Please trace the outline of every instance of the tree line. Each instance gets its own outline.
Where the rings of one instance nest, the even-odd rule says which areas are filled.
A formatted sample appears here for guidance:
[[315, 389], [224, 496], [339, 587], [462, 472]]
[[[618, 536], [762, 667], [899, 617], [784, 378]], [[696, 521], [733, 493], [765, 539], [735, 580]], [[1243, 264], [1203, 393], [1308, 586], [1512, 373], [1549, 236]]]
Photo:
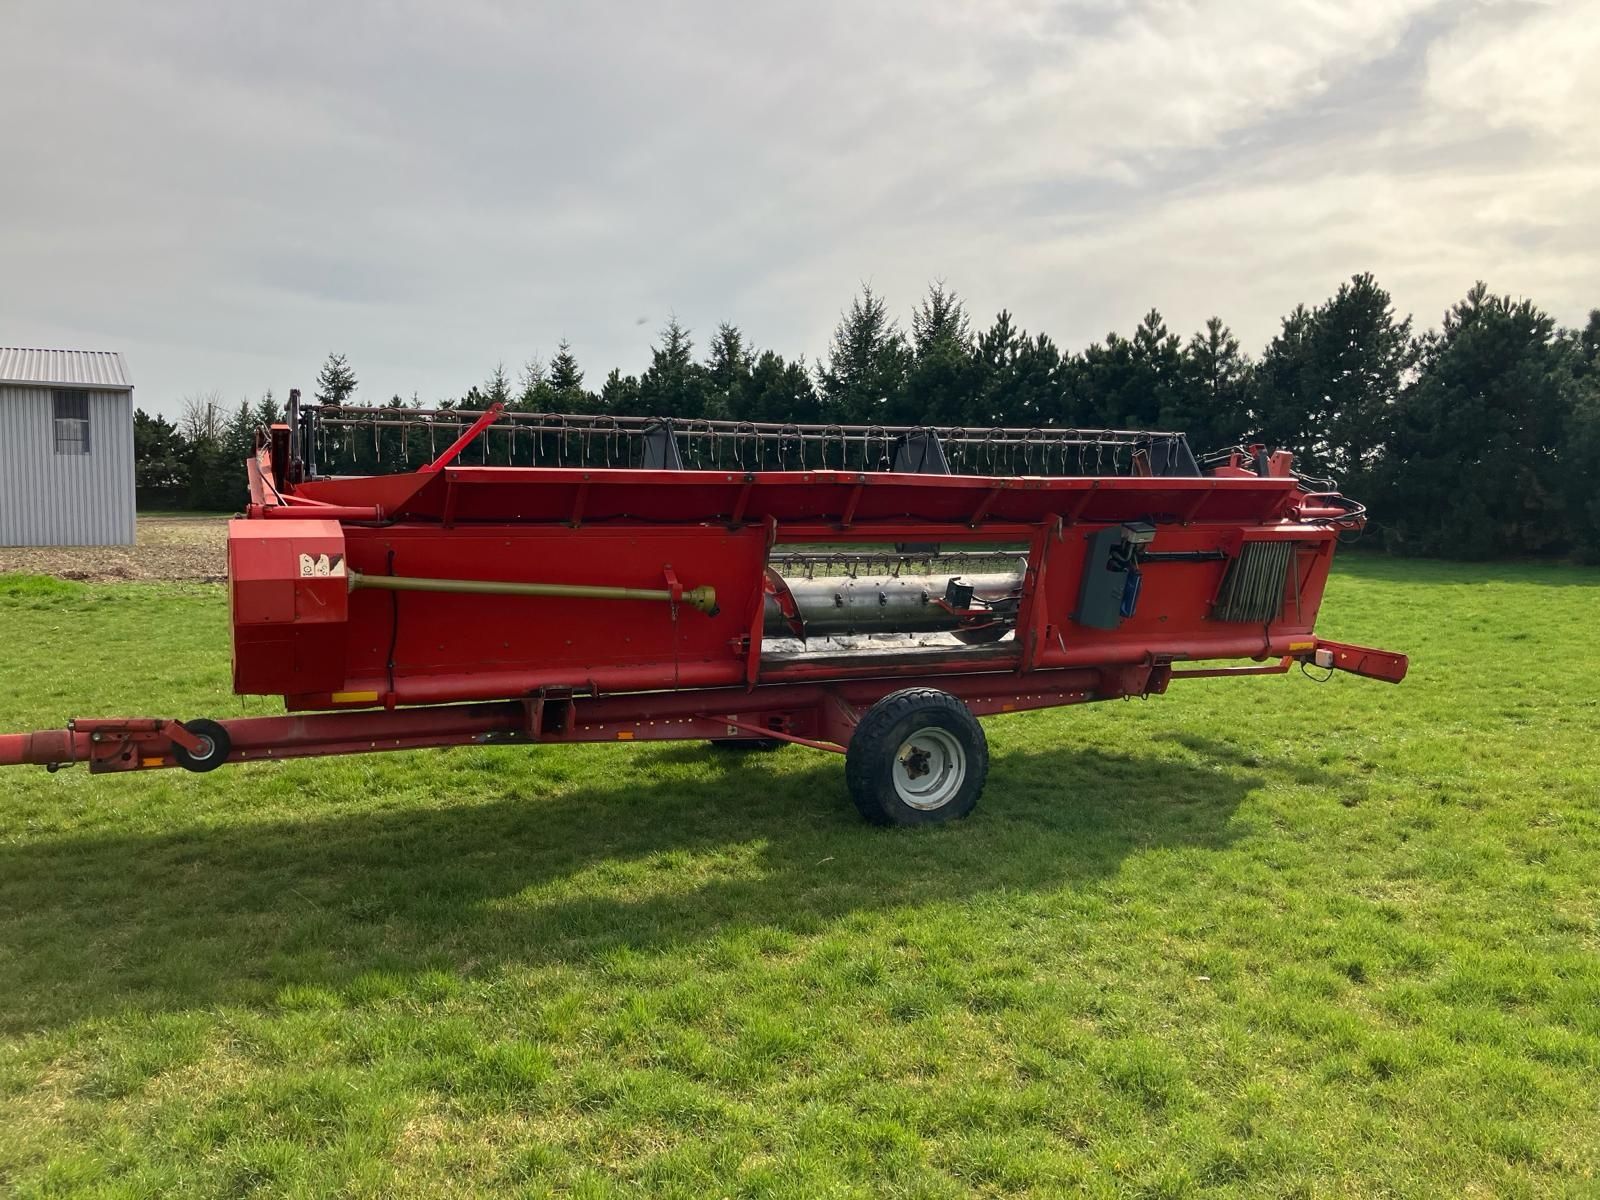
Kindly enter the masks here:
[[[1395, 553], [1470, 558], [1535, 555], [1600, 558], [1600, 500], [1593, 487], [1600, 450], [1600, 308], [1582, 329], [1564, 329], [1530, 301], [1494, 294], [1480, 282], [1446, 312], [1439, 328], [1418, 331], [1370, 274], [1358, 274], [1316, 307], [1296, 306], [1258, 356], [1249, 355], [1219, 317], [1184, 339], [1153, 309], [1127, 337], [1115, 332], [1077, 352], [1063, 351], [1047, 334], [1025, 331], [1007, 310], [977, 330], [956, 291], [934, 282], [901, 326], [881, 294], [865, 285], [842, 313], [825, 355], [813, 363], [754, 346], [736, 325], [720, 324], [699, 356], [690, 330], [671, 318], [655, 340], [648, 369], [635, 376], [613, 368], [595, 388], [565, 340], [548, 360], [530, 359], [514, 379], [498, 364], [485, 381], [427, 407], [481, 409], [496, 401], [523, 411], [656, 415], [799, 423], [1167, 429], [1185, 431], [1198, 452], [1257, 442], [1294, 451], [1300, 471], [1335, 480], [1342, 491], [1369, 504], [1378, 541]], [[141, 505], [229, 510], [244, 503], [242, 463], [256, 427], [282, 418], [272, 393], [227, 411], [215, 395], [188, 398], [177, 423], [136, 412], [135, 443]], [[341, 470], [392, 470], [420, 456], [397, 430], [356, 445]], [[350, 403], [360, 387], [353, 368], [337, 353], [322, 366], [314, 393], [318, 403]], [[395, 395], [389, 408], [423, 407]]]

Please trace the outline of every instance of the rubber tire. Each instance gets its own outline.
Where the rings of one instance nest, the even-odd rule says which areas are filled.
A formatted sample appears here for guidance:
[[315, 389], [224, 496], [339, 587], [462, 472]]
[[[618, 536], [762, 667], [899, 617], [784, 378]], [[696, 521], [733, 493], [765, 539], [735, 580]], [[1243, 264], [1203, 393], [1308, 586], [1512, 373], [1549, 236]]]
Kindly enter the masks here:
[[203, 773], [216, 769], [226, 761], [231, 748], [231, 741], [225, 728], [216, 722], [208, 719], [196, 719], [182, 723], [184, 729], [197, 736], [207, 738], [211, 744], [211, 752], [203, 757], [196, 757], [183, 747], [173, 744], [173, 756], [180, 766], [192, 772]]
[[[889, 826], [912, 826], [938, 824], [964, 818], [972, 812], [985, 783], [989, 762], [986, 738], [980, 724], [962, 701], [946, 692], [930, 688], [908, 688], [887, 695], [870, 708], [857, 726], [846, 752], [846, 779], [851, 797], [862, 817], [870, 823]], [[906, 738], [917, 730], [932, 726], [952, 733], [966, 754], [967, 774], [953, 797], [937, 809], [918, 809], [906, 803], [897, 793], [893, 780], [896, 753]]]
[[782, 739], [750, 737], [746, 738], [728, 738], [711, 740], [708, 744], [715, 749], [726, 752], [771, 752], [781, 749], [790, 743]]

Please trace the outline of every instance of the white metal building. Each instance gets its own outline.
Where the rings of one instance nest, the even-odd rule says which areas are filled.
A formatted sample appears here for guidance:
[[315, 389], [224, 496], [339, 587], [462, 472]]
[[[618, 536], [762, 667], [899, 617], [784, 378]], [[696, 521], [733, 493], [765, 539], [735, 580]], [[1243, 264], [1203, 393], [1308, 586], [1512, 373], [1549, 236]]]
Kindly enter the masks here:
[[122, 356], [114, 352], [49, 350], [0, 347], [0, 546], [89, 545], [132, 545], [135, 539], [135, 480], [133, 446], [132, 387]]

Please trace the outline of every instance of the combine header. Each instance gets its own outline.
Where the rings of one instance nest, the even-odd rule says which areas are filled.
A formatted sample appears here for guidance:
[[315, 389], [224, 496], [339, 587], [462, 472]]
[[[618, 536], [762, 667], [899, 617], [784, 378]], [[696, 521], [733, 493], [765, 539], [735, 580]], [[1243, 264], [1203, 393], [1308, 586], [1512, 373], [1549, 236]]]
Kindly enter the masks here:
[[[866, 819], [892, 825], [944, 821], [970, 812], [987, 775], [983, 715], [1161, 693], [1176, 679], [1288, 672], [1296, 663], [1398, 682], [1407, 670], [1404, 656], [1318, 639], [1313, 629], [1339, 532], [1362, 526], [1362, 508], [1292, 470], [1290, 455], [1250, 447], [1199, 466], [1181, 434], [1142, 431], [990, 430], [777, 425], [516, 413], [304, 407], [292, 392], [290, 423], [272, 428], [248, 464], [252, 502], [227, 532], [235, 691], [283, 697], [288, 715], [216, 720], [78, 719], [62, 730], [0, 736], [0, 763], [87, 764], [94, 773], [180, 767], [206, 772], [225, 763], [456, 745], [702, 739], [726, 748], [768, 748], [788, 742], [844, 753], [849, 792]], [[330, 475], [327, 467], [369, 452], [400, 466], [423, 445], [437, 453], [417, 468], [388, 474]]]

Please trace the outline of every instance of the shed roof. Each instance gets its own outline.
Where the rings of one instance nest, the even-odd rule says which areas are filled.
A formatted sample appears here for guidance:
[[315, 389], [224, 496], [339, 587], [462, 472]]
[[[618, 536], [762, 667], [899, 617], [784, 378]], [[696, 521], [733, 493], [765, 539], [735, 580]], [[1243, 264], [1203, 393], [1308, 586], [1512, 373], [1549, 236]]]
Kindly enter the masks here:
[[132, 382], [121, 354], [117, 352], [0, 347], [0, 384], [49, 385], [96, 388], [104, 390], [132, 390]]

